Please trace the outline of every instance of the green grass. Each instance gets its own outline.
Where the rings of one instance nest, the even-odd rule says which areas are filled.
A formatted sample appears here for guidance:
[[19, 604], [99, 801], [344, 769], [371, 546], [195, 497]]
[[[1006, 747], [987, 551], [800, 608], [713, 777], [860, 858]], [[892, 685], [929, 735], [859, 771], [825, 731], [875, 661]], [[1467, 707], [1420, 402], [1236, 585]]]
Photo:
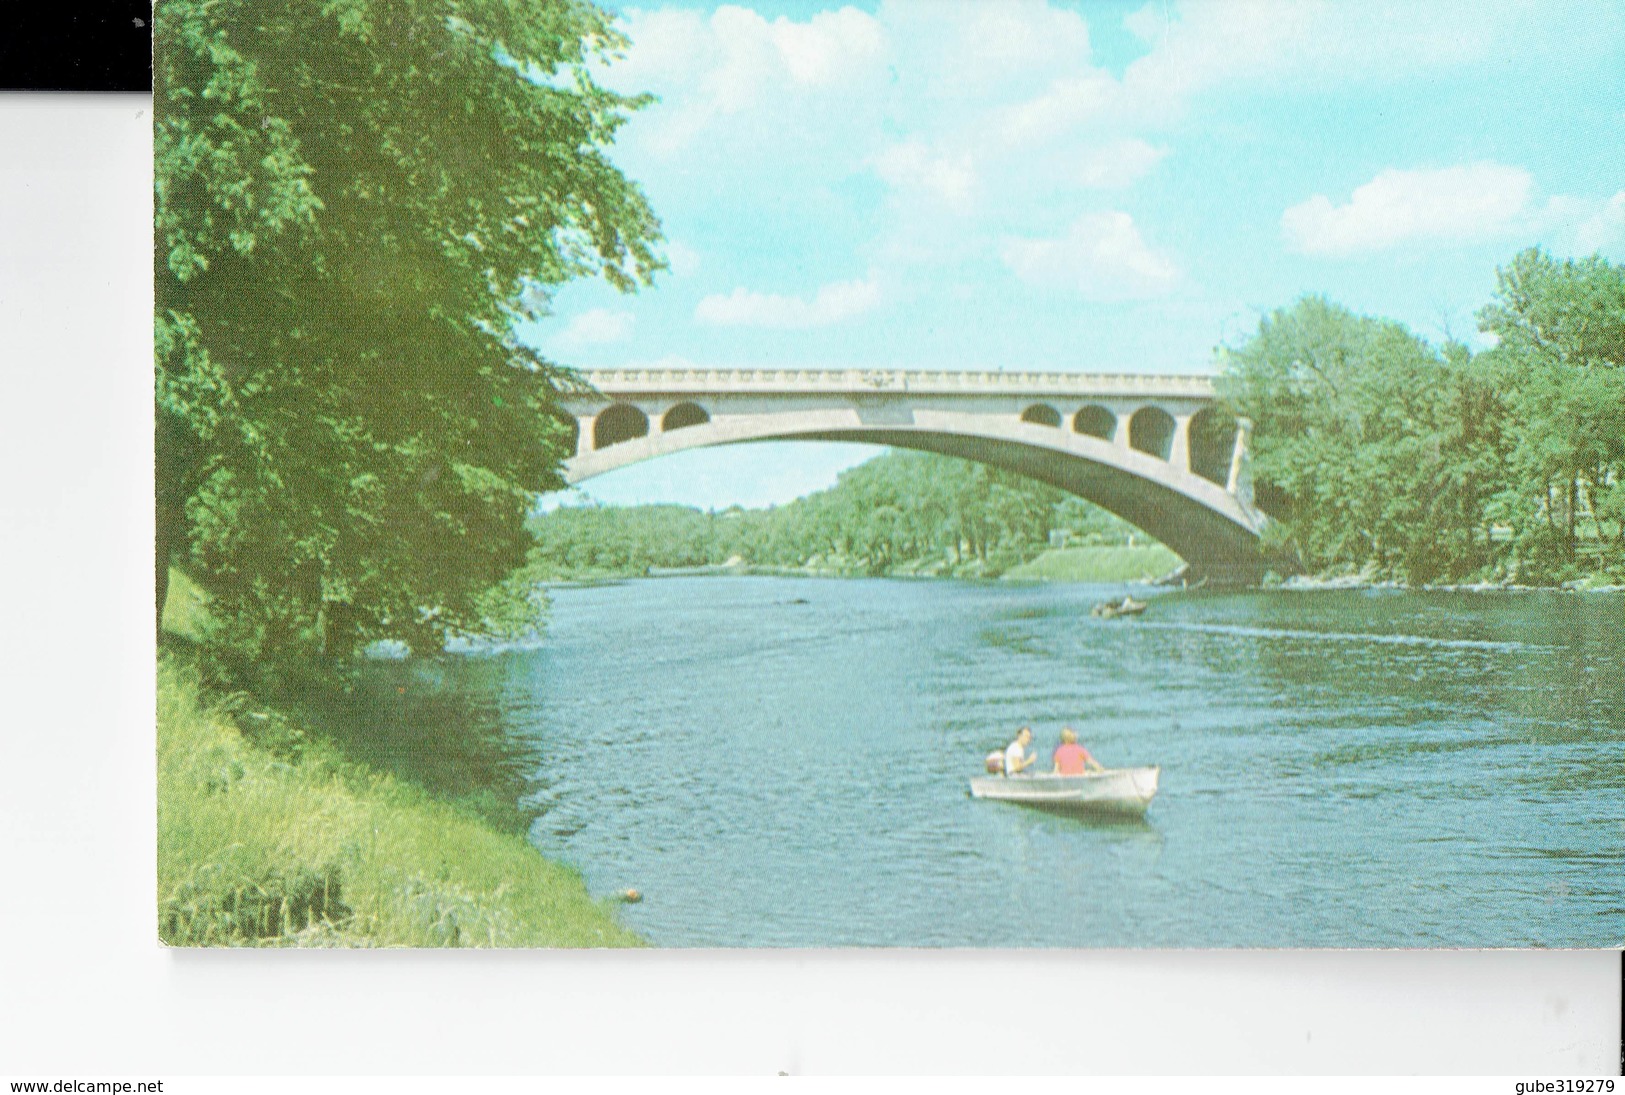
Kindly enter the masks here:
[[1013, 568], [1003, 574], [1005, 579], [1086, 582], [1146, 581], [1163, 578], [1181, 565], [1181, 558], [1161, 544], [1128, 546], [1094, 546], [1048, 550], [1031, 561]]
[[640, 939], [617, 922], [609, 906], [591, 899], [578, 873], [544, 858], [519, 835], [501, 832], [470, 812], [412, 785], [345, 760], [271, 714], [257, 713], [262, 721], [281, 725], [276, 750], [249, 742], [225, 711], [202, 698], [195, 672], [166, 654], [158, 669], [158, 893], [160, 938], [173, 945], [584, 947], [639, 945]]

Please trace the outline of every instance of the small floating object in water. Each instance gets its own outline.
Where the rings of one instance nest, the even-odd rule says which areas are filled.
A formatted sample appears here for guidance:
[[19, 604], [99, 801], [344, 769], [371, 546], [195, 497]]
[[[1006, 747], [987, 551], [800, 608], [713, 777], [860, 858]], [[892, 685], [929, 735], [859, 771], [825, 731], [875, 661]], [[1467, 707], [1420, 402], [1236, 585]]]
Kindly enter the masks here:
[[1091, 611], [1091, 615], [1098, 618], [1110, 619], [1122, 616], [1129, 616], [1138, 615], [1144, 612], [1148, 606], [1148, 602], [1137, 601], [1128, 595], [1120, 602], [1102, 602], [1094, 606]]
[[628, 888], [617, 895], [619, 900], [624, 903], [631, 904], [642, 902], [642, 895], [640, 891], [634, 888]]

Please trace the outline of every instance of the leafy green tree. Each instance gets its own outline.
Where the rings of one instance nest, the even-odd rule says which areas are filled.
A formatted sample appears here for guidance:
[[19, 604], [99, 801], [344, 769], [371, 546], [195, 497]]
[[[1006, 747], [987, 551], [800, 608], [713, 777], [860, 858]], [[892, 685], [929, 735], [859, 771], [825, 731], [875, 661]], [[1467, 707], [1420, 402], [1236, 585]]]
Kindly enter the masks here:
[[1594, 543], [1604, 567], [1625, 561], [1625, 351], [1625, 270], [1595, 256], [1579, 260], [1558, 260], [1538, 249], [1529, 249], [1499, 271], [1496, 299], [1479, 313], [1481, 328], [1497, 336], [1498, 344], [1484, 355], [1506, 402], [1514, 485], [1498, 499], [1498, 516], [1515, 530], [1519, 551], [1530, 571], [1559, 578], [1575, 571], [1582, 536]]
[[545, 314], [549, 289], [575, 277], [601, 276], [625, 290], [647, 282], [658, 267], [659, 226], [640, 191], [607, 158], [616, 130], [641, 102], [598, 87], [591, 66], [625, 45], [606, 14], [578, 0], [160, 0], [155, 16], [156, 356], [159, 612], [170, 560], [185, 560], [208, 588], [232, 650], [272, 657], [321, 645], [337, 653], [386, 634], [434, 649], [445, 633], [494, 627], [488, 591], [522, 561], [530, 541], [522, 526], [536, 492], [554, 488], [573, 437], [554, 404], [569, 376], [516, 341], [515, 324]]
[[1492, 541], [1483, 516], [1483, 498], [1494, 491], [1501, 462], [1493, 396], [1470, 356], [1459, 346], [1443, 354], [1395, 322], [1359, 316], [1316, 296], [1264, 317], [1255, 335], [1223, 356], [1219, 393], [1234, 411], [1253, 420], [1253, 472], [1261, 484], [1260, 497], [1280, 521], [1272, 534], [1311, 568], [1372, 562], [1419, 582], [1466, 572], [1487, 563]]

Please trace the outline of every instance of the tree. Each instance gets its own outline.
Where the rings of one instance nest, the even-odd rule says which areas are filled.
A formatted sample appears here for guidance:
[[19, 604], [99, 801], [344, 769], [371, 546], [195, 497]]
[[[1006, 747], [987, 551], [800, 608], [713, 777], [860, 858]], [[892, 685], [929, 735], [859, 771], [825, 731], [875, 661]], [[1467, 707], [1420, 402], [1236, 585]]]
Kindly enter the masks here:
[[1279, 520], [1275, 533], [1311, 568], [1372, 562], [1418, 581], [1466, 572], [1486, 564], [1491, 540], [1483, 519], [1483, 498], [1496, 489], [1500, 455], [1494, 403], [1472, 358], [1459, 345], [1442, 354], [1397, 323], [1359, 316], [1316, 296], [1266, 316], [1254, 337], [1224, 355], [1219, 390], [1230, 409], [1253, 420], [1253, 469]]
[[1560, 261], [1538, 249], [1529, 249], [1499, 271], [1496, 299], [1479, 313], [1480, 328], [1497, 336], [1497, 346], [1485, 355], [1507, 400], [1512, 469], [1517, 486], [1504, 497], [1501, 516], [1516, 530], [1521, 554], [1535, 569], [1559, 573], [1573, 569], [1580, 535], [1588, 530], [1605, 553], [1610, 539], [1616, 563], [1625, 550], [1625, 393], [1625, 270], [1597, 257]]
[[575, 277], [602, 276], [623, 290], [647, 283], [658, 268], [659, 225], [642, 194], [607, 158], [616, 130], [642, 102], [598, 87], [590, 67], [625, 46], [606, 14], [577, 0], [161, 0], [155, 23], [156, 351], [159, 612], [170, 560], [185, 559], [212, 594], [226, 642], [242, 654], [278, 655], [322, 646], [334, 653], [387, 634], [435, 649], [445, 633], [488, 627], [487, 591], [520, 564], [530, 543], [523, 526], [536, 492], [556, 488], [574, 427], [555, 411], [555, 394], [570, 376], [515, 340], [516, 323], [545, 314], [549, 289]]

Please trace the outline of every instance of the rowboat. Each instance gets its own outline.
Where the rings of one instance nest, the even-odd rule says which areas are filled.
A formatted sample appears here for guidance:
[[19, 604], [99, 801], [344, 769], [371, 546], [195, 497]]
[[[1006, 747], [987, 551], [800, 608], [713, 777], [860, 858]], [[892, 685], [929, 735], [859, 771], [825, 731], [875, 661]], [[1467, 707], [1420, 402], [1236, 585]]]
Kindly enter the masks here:
[[1143, 815], [1157, 792], [1161, 767], [1110, 769], [1084, 775], [1066, 776], [1049, 774], [975, 777], [970, 780], [971, 795], [975, 798], [1003, 801], [1057, 812], [1076, 813], [1097, 813], [1136, 816]]

